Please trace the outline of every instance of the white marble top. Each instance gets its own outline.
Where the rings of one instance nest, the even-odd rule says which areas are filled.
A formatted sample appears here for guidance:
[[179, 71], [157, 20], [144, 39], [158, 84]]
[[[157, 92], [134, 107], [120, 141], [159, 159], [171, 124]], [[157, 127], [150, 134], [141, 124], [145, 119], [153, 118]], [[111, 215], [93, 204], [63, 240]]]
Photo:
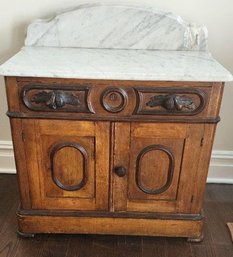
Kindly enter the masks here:
[[216, 61], [212, 57], [207, 51], [170, 51], [146, 50], [101, 49], [71, 48], [45, 47], [24, 47], [22, 50], [0, 67], [0, 74], [7, 76], [49, 77], [56, 78], [103, 79], [130, 80], [155, 80], [178, 81], [232, 81], [233, 77], [227, 70]]
[[0, 67], [0, 74], [10, 76], [48, 77], [65, 78], [100, 79], [133, 80], [159, 80], [182, 81], [232, 81], [232, 75], [211, 57], [207, 50], [207, 30], [204, 26], [186, 22], [179, 16], [166, 12], [162, 12], [150, 7], [146, 7], [109, 4], [83, 4], [72, 10], [59, 14], [48, 20], [35, 20], [28, 28], [25, 46], [20, 52]]

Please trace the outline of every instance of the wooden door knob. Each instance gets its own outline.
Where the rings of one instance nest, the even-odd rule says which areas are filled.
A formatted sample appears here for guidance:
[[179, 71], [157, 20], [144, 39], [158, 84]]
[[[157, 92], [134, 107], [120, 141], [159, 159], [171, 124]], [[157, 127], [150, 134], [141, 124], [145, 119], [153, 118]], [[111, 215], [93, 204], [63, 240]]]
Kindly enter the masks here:
[[126, 175], [126, 168], [125, 168], [121, 166], [120, 167], [116, 167], [115, 169], [115, 173], [120, 177], [122, 177]]

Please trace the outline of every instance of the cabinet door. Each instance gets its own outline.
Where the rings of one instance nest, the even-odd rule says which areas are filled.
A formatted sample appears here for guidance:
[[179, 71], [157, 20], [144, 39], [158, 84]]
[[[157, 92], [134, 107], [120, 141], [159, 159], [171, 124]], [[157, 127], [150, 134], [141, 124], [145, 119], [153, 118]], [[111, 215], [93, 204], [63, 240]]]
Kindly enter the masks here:
[[187, 124], [172, 124], [164, 123], [160, 124], [140, 123], [132, 122], [134, 123], [115, 123], [114, 163], [113, 188], [113, 207], [114, 211], [160, 212], [188, 212], [192, 198], [190, 194], [197, 169], [204, 126], [196, 124], [191, 125]]
[[32, 199], [32, 208], [37, 209], [53, 209], [76, 210], [108, 210], [109, 162], [109, 123], [93, 122], [46, 120], [23, 120], [23, 129], [25, 144], [25, 150], [26, 154], [31, 197]]

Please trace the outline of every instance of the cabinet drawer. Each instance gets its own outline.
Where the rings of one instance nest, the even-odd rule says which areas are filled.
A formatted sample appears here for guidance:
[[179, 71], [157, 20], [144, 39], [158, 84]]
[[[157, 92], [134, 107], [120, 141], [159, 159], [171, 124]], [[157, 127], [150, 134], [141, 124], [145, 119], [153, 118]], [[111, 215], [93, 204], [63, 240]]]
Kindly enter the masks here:
[[39, 79], [33, 78], [28, 80], [18, 79], [19, 110], [15, 110], [18, 116], [24, 117], [70, 119], [99, 120], [126, 121], [142, 121], [140, 120], [165, 122], [170, 121], [181, 122], [185, 121], [190, 122], [218, 122], [218, 117], [220, 97], [216, 97], [222, 87], [221, 83], [166, 82], [132, 81], [79, 80], [59, 79]]
[[63, 112], [86, 113], [92, 113], [93, 111], [91, 107], [88, 103], [87, 99], [90, 88], [86, 85], [78, 84], [74, 85], [70, 84], [71, 85], [67, 85], [37, 84], [30, 84], [23, 87], [21, 93], [21, 99], [23, 103], [28, 109], [32, 111], [51, 112]]
[[199, 88], [191, 88], [183, 87], [185, 88], [171, 87], [164, 87], [166, 88], [159, 87], [154, 88], [135, 88], [137, 99], [137, 105], [135, 110], [135, 114], [142, 115], [188, 115], [195, 115], [203, 111], [204, 108], [208, 99], [208, 94], [205, 89]]

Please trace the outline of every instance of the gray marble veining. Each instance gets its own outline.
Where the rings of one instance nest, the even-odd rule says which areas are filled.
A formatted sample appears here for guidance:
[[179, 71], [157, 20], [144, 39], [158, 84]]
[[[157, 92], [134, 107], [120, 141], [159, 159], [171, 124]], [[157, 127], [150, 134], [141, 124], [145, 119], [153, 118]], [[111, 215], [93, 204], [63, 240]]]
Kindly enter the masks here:
[[25, 42], [25, 46], [41, 46], [64, 47], [106, 48], [125, 49], [146, 49], [169, 50], [207, 50], [207, 30], [204, 26], [186, 22], [180, 17], [168, 12], [162, 12], [150, 7], [146, 7], [109, 4], [84, 4], [73, 10], [60, 14], [49, 20], [37, 20], [28, 27], [27, 36]]
[[207, 51], [169, 51], [147, 50], [99, 49], [73, 48], [41, 47], [24, 47], [21, 51], [0, 67], [0, 75], [39, 77], [66, 78], [99, 79], [134, 80], [196, 81], [233, 81], [232, 75], [216, 61], [212, 57]]

